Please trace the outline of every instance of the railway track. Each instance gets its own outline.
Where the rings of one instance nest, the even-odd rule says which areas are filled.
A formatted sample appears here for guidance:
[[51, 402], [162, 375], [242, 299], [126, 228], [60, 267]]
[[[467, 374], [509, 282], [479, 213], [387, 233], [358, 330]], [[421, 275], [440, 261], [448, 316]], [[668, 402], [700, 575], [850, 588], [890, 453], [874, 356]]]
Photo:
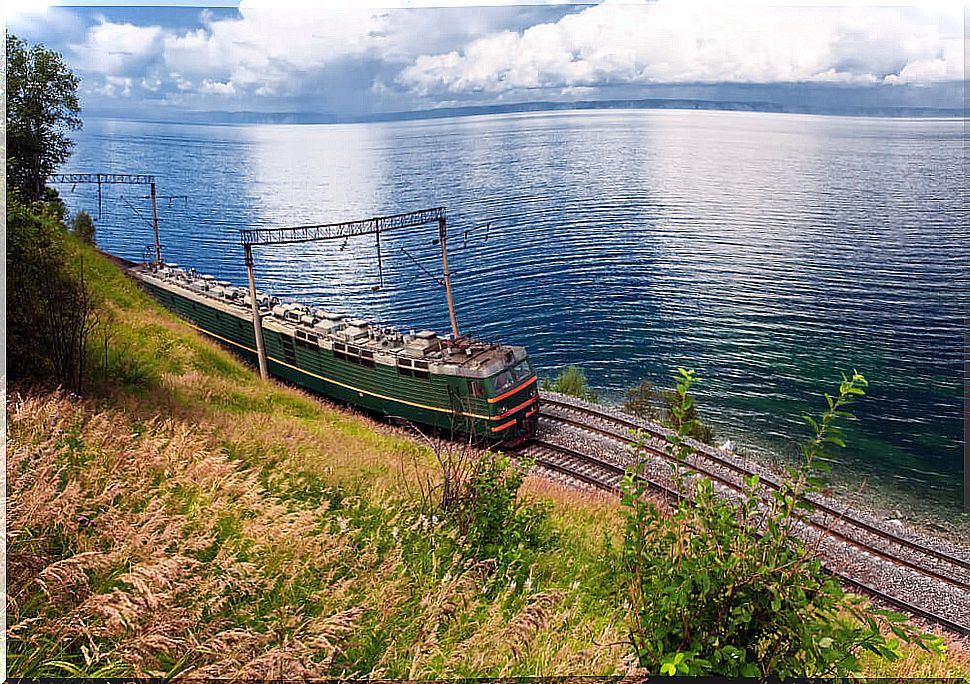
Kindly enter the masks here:
[[[806, 542], [822, 538], [824, 544], [820, 548], [826, 557], [826, 566], [847, 584], [888, 604], [963, 635], [970, 635], [970, 560], [892, 533], [818, 497], [810, 497], [813, 511], [808, 523]], [[628, 466], [634, 462], [628, 450], [638, 442], [630, 430], [640, 430], [643, 452], [653, 460], [671, 464], [674, 459], [665, 448], [668, 431], [655, 425], [580, 402], [544, 395], [539, 436], [523, 448], [541, 467], [607, 491], [616, 492]], [[756, 474], [765, 493], [780, 486], [777, 480], [754, 471], [726, 454], [701, 443], [690, 441], [696, 452], [684, 462], [685, 466], [709, 478], [727, 495], [741, 491], [744, 479]], [[577, 449], [555, 436], [564, 427], [575, 435], [589, 436], [615, 445], [609, 456], [594, 454], [603, 447]], [[668, 479], [652, 475], [647, 478], [650, 488], [668, 498], [680, 496]]]

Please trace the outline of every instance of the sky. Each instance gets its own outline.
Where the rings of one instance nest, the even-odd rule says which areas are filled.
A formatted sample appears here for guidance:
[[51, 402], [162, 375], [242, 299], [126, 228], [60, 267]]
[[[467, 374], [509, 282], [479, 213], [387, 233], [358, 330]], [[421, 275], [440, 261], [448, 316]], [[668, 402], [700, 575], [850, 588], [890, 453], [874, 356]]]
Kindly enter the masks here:
[[937, 107], [962, 107], [964, 64], [964, 4], [957, 2], [924, 3], [918, 6], [751, 4], [690, 0], [516, 5], [490, 0], [471, 6], [425, 2], [366, 1], [352, 5], [338, 2], [274, 3], [245, 0], [205, 8], [173, 3], [162, 7], [11, 4], [7, 7], [6, 30], [29, 42], [56, 49], [81, 79], [81, 103], [86, 115], [170, 119], [193, 112], [297, 112], [341, 121], [387, 112], [524, 102], [689, 97], [708, 99], [799, 100]]

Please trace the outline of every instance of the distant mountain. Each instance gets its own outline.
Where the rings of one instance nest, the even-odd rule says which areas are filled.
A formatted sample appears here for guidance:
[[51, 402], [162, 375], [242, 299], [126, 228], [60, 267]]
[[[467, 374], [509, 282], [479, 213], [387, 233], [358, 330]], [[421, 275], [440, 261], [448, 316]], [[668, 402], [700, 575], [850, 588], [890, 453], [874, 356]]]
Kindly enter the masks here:
[[785, 104], [765, 101], [726, 101], [674, 98], [651, 98], [647, 99], [601, 100], [566, 102], [540, 101], [498, 105], [471, 106], [379, 114], [358, 118], [357, 121], [392, 121], [524, 112], [602, 109], [678, 109], [746, 111], [813, 114], [912, 117], [963, 117], [964, 109], [903, 106], [872, 106], [856, 107]]
[[603, 109], [693, 109], [854, 116], [905, 117], [964, 117], [964, 84], [947, 82], [931, 86], [892, 86], [852, 87], [828, 84], [794, 84], [782, 87], [771, 84], [695, 84], [687, 86], [657, 86], [650, 89], [651, 97], [626, 97], [607, 99], [572, 101], [550, 100], [498, 104], [476, 103], [461, 106], [363, 114], [342, 114], [314, 112], [207, 111], [191, 112], [156, 109], [151, 119], [207, 124], [305, 124], [395, 121], [527, 112]]

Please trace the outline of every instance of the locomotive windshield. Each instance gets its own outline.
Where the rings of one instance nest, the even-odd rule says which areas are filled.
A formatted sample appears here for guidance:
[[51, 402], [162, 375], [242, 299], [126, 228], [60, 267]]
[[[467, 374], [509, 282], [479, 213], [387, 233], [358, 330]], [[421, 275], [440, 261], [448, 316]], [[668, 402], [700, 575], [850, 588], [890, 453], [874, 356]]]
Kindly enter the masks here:
[[492, 384], [495, 392], [501, 392], [509, 388], [516, 383], [523, 381], [530, 377], [533, 373], [531, 366], [528, 360], [524, 360], [512, 368], [502, 372], [490, 380]]
[[511, 371], [506, 370], [491, 379], [492, 384], [495, 392], [501, 392], [511, 386], [514, 382], [514, 378]]
[[528, 360], [524, 360], [513, 368], [512, 371], [516, 382], [522, 381], [530, 377], [533, 373], [531, 366]]

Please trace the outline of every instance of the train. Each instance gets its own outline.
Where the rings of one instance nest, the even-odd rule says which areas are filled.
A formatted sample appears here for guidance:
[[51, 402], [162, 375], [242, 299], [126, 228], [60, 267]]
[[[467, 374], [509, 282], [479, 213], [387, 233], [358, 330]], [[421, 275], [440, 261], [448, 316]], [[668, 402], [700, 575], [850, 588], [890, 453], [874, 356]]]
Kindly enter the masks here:
[[[539, 407], [538, 380], [532, 364], [524, 347], [482, 342], [466, 337], [455, 339], [427, 330], [405, 332], [362, 319], [287, 301], [256, 290], [268, 374], [317, 394], [379, 415], [472, 438], [494, 445], [515, 446], [531, 438], [536, 430]], [[252, 302], [249, 290], [175, 264], [149, 263], [132, 266], [128, 272], [156, 299], [201, 332], [225, 346], [254, 366], [258, 361]]]

